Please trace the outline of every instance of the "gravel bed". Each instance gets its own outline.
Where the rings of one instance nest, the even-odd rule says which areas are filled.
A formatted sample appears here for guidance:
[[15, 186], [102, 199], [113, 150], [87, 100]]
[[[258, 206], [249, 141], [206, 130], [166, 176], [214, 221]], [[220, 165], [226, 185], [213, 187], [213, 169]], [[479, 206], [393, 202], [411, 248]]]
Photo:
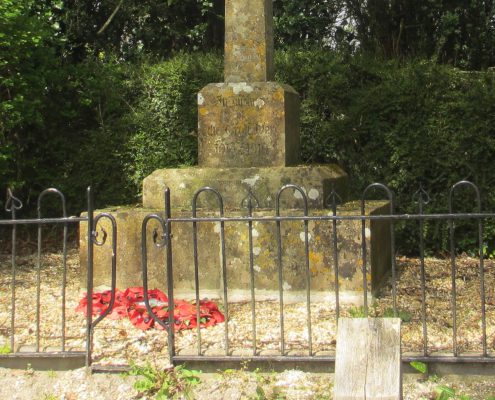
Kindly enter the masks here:
[[[94, 363], [101, 365], [120, 365], [153, 363], [159, 367], [168, 366], [166, 332], [153, 329], [144, 332], [135, 328], [127, 319], [119, 320], [104, 319], [95, 330], [93, 353]], [[428, 334], [428, 352], [452, 352], [452, 285], [449, 260], [427, 258], [425, 265], [426, 287], [426, 326]], [[482, 349], [481, 308], [478, 260], [464, 256], [456, 258], [457, 316], [459, 350], [464, 353], [480, 353]], [[42, 372], [1, 370], [0, 381], [16, 378], [16, 385], [2, 385], [0, 392], [25, 386], [31, 380], [34, 389], [37, 379], [53, 382], [53, 393], [66, 399], [93, 398], [107, 399], [84, 394], [88, 390], [82, 390], [73, 396], [68, 391], [73, 385], [102, 391], [106, 376], [112, 383], [112, 399], [133, 398], [132, 379], [114, 375], [99, 374], [88, 377], [80, 370], [56, 373], [54, 378]], [[60, 347], [62, 339], [62, 298], [61, 283], [63, 278], [62, 257], [60, 253], [43, 254], [40, 273], [40, 347], [49, 351]], [[398, 258], [397, 306], [403, 319], [402, 332], [403, 351], [408, 352], [423, 352], [420, 271], [419, 259]], [[15, 349], [35, 345], [37, 288], [36, 279], [36, 255], [17, 256]], [[84, 350], [85, 330], [85, 317], [74, 311], [83, 294], [79, 286], [79, 269], [77, 249], [70, 249], [67, 261], [66, 318], [66, 350]], [[333, 304], [319, 301], [311, 303], [312, 347], [315, 354], [330, 354], [336, 350], [336, 313]], [[256, 350], [262, 354], [276, 353], [280, 350], [279, 303], [275, 301], [256, 302]], [[229, 303], [228, 331], [229, 335], [229, 349], [236, 354], [253, 354], [252, 317], [251, 302]], [[307, 307], [305, 303], [291, 303], [284, 306], [286, 351], [291, 355], [308, 355]], [[313, 395], [283, 393], [286, 398], [317, 398], [315, 393], [328, 393], [333, 376], [292, 371], [262, 380], [267, 390], [276, 393], [279, 380], [294, 379], [293, 386], [308, 389]], [[11, 282], [10, 267], [10, 255], [0, 254], [0, 284], [3, 292], [0, 298], [0, 347], [6, 349], [10, 344]], [[256, 374], [238, 370], [239, 376], [221, 374], [215, 377], [205, 375], [205, 382], [196, 389], [194, 397], [233, 398], [224, 396], [224, 389], [230, 386], [225, 381], [239, 379], [246, 383], [246, 391], [255, 390], [260, 380]], [[495, 264], [488, 259], [484, 266], [486, 297], [487, 346], [490, 353], [495, 351]], [[201, 331], [201, 350], [203, 354], [225, 354], [225, 323]], [[415, 378], [405, 384], [405, 399], [431, 398], [431, 391], [442, 382], [420, 382]], [[188, 354], [196, 351], [198, 335], [195, 329], [177, 333], [176, 346], [179, 353]], [[392, 304], [391, 290], [387, 287], [379, 299], [370, 304], [370, 316], [390, 316]], [[463, 389], [467, 394], [487, 396], [494, 385], [481, 379]], [[361, 316], [363, 309], [349, 305], [343, 305], [340, 311], [341, 316]], [[16, 398], [24, 398], [21, 389], [16, 389]], [[465, 384], [448, 381], [449, 386]], [[213, 395], [215, 386], [222, 394]], [[220, 308], [224, 311], [224, 305], [218, 300]], [[233, 384], [233, 392], [240, 385]], [[417, 397], [408, 397], [408, 392]]]

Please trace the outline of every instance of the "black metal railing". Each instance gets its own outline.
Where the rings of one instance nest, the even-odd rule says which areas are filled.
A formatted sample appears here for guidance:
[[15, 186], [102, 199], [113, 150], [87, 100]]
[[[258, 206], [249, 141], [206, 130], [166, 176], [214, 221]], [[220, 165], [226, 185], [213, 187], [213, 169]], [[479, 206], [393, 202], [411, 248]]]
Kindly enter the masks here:
[[[252, 355], [237, 357], [230, 353], [228, 323], [224, 323], [224, 355], [205, 355], [202, 349], [202, 337], [199, 325], [197, 329], [197, 350], [194, 356], [176, 354], [174, 348], [169, 348], [171, 359], [175, 361], [217, 361], [249, 359], [254, 360], [275, 359], [317, 361], [334, 361], [334, 356], [316, 356], [312, 350], [311, 289], [311, 274], [309, 266], [309, 253], [308, 224], [315, 221], [331, 224], [333, 239], [332, 248], [334, 264], [335, 282], [335, 314], [337, 321], [341, 314], [339, 294], [339, 260], [337, 247], [338, 223], [345, 221], [361, 221], [361, 235], [362, 283], [364, 316], [368, 316], [369, 311], [368, 296], [368, 272], [366, 224], [372, 221], [388, 221], [390, 231], [391, 277], [390, 283], [393, 315], [398, 317], [397, 296], [397, 269], [396, 262], [394, 224], [401, 221], [410, 221], [417, 222], [419, 226], [420, 292], [421, 306], [422, 352], [405, 356], [406, 360], [474, 362], [491, 362], [495, 360], [487, 350], [486, 294], [484, 272], [483, 239], [483, 220], [495, 218], [495, 213], [481, 213], [481, 203], [479, 190], [472, 182], [462, 181], [453, 186], [450, 191], [448, 201], [449, 212], [445, 214], [425, 214], [424, 209], [429, 200], [428, 194], [421, 188], [415, 195], [418, 206], [418, 214], [396, 214], [393, 193], [386, 185], [374, 184], [367, 187], [363, 193], [360, 206], [361, 215], [337, 215], [338, 194], [332, 193], [329, 197], [329, 208], [333, 211], [329, 216], [312, 216], [308, 214], [306, 193], [300, 188], [293, 185], [284, 186], [277, 194], [275, 216], [253, 216], [254, 195], [250, 192], [243, 203], [247, 210], [247, 216], [224, 216], [222, 196], [213, 188], [201, 188], [193, 198], [191, 217], [171, 217], [171, 209], [170, 200], [166, 201], [165, 212], [166, 218], [155, 215], [162, 225], [167, 227], [164, 236], [166, 240], [165, 246], [170, 250], [171, 243], [170, 239], [171, 225], [192, 224], [193, 234], [194, 282], [197, 313], [199, 318], [200, 283], [198, 277], [198, 225], [205, 223], [220, 223], [221, 229], [220, 239], [223, 286], [223, 301], [228, 322], [228, 295], [225, 247], [225, 225], [231, 223], [246, 223], [248, 230], [249, 274], [251, 317], [251, 331]], [[428, 221], [446, 221], [449, 225], [451, 279], [452, 355], [435, 355], [428, 350], [427, 301], [426, 290], [424, 224]], [[456, 273], [455, 220], [476, 220], [478, 225], [479, 280], [480, 288], [479, 311], [481, 326], [482, 353], [474, 355], [461, 355], [458, 346], [457, 302]], [[254, 262], [252, 229], [255, 222], [276, 224], [279, 307], [280, 350], [278, 355], [264, 356], [257, 350], [257, 325], [255, 309], [256, 305], [254, 278]], [[290, 355], [286, 352], [285, 339], [285, 321], [282, 250], [283, 246], [283, 236], [280, 228], [281, 224], [288, 221], [301, 221], [304, 225], [306, 300], [307, 355], [296, 357]], [[280, 201], [282, 193], [289, 189], [299, 192], [304, 204], [302, 216], [280, 216]], [[453, 198], [459, 187], [468, 187], [474, 191], [477, 208], [476, 212], [468, 213], [453, 212]], [[383, 191], [389, 204], [389, 215], [365, 215], [366, 196], [375, 188]], [[204, 192], [212, 192], [218, 199], [218, 216], [197, 217], [197, 197]], [[169, 256], [167, 266], [169, 276], [173, 275], [173, 265]], [[173, 326], [170, 322], [168, 326], [170, 338], [174, 335]], [[143, 250], [143, 267], [146, 268], [145, 248]], [[170, 193], [167, 189], [166, 196], [169, 200]], [[169, 282], [169, 294], [173, 287]], [[168, 311], [172, 314], [172, 303]]]
[[[65, 196], [58, 190], [51, 188], [41, 192], [37, 199], [37, 218], [18, 219], [18, 213], [23, 209], [23, 203], [13, 194], [11, 190], [7, 190], [7, 196], [5, 204], [5, 211], [10, 213], [10, 219], [0, 220], [0, 227], [11, 228], [10, 247], [10, 284], [1, 288], [2, 296], [6, 294], [10, 285], [10, 326], [8, 330], [9, 342], [8, 349], [3, 351], [3, 357], [11, 357], [16, 355], [29, 356], [45, 356], [47, 351], [43, 350], [41, 344], [41, 285], [42, 281], [41, 274], [43, 266], [42, 256], [43, 252], [43, 231], [48, 226], [62, 226], [62, 266], [60, 288], [60, 323], [56, 335], [60, 337], [59, 346], [44, 346], [49, 348], [48, 353], [53, 353], [63, 357], [77, 356], [81, 352], [67, 351], [66, 302], [67, 272], [67, 257], [68, 235], [69, 226], [77, 227], [80, 222], [88, 220], [84, 218], [67, 216]], [[29, 331], [30, 336], [34, 336], [34, 343], [24, 344], [24, 348], [17, 346], [16, 335], [18, 320], [18, 310], [15, 305], [19, 290], [26, 290], [22, 288], [18, 289], [19, 283], [17, 277], [19, 268], [17, 264], [18, 254], [18, 229], [22, 226], [36, 226], [36, 260], [33, 266], [35, 275], [35, 299], [34, 310], [35, 326], [33, 332]], [[43, 202], [48, 197], [57, 197], [61, 211], [61, 217], [43, 217]], [[25, 313], [29, 311], [25, 316], [29, 318], [31, 310], [21, 310]], [[25, 325], [30, 320], [20, 321]]]
[[[141, 249], [142, 275], [144, 303], [148, 313], [155, 322], [165, 329], [168, 355], [172, 362], [202, 361], [285, 361], [332, 362], [335, 358], [331, 351], [324, 354], [315, 350], [314, 302], [315, 292], [312, 288], [314, 277], [311, 268], [310, 225], [317, 223], [330, 229], [330, 239], [326, 245], [332, 265], [326, 266], [334, 277], [334, 285], [327, 290], [334, 299], [332, 304], [336, 326], [340, 317], [350, 314], [342, 299], [342, 267], [339, 255], [342, 250], [338, 246], [342, 228], [340, 224], [351, 223], [359, 225], [359, 252], [356, 256], [361, 281], [362, 317], [373, 316], [373, 306], [369, 302], [370, 286], [369, 275], [370, 271], [369, 242], [367, 236], [368, 223], [380, 222], [388, 228], [387, 245], [390, 252], [390, 274], [387, 287], [392, 316], [400, 316], [399, 300], [402, 293], [399, 289], [401, 277], [397, 262], [396, 223], [414, 223], [419, 232], [417, 237], [419, 260], [417, 279], [419, 283], [418, 327], [421, 332], [421, 349], [413, 354], [403, 354], [403, 360], [458, 362], [495, 362], [495, 357], [490, 349], [489, 324], [487, 317], [487, 296], [492, 297], [492, 288], [486, 288], [486, 274], [495, 274], [493, 270], [487, 270], [484, 254], [484, 227], [487, 220], [494, 221], [494, 212], [482, 212], [480, 191], [472, 182], [462, 181], [451, 187], [448, 198], [448, 213], [424, 213], [430, 199], [423, 187], [414, 195], [418, 211], [414, 214], [397, 214], [394, 195], [386, 185], [375, 183], [365, 189], [359, 203], [359, 212], [339, 213], [340, 196], [333, 191], [326, 200], [329, 213], [312, 214], [308, 207], [308, 199], [304, 189], [294, 185], [285, 185], [276, 195], [275, 211], [261, 213], [255, 212], [261, 204], [250, 190], [242, 203], [243, 215], [225, 215], [223, 196], [215, 189], [208, 187], [199, 189], [194, 195], [190, 214], [172, 215], [173, 208], [168, 188], [164, 194], [164, 210], [144, 217], [141, 228], [141, 242], [131, 244]], [[62, 273], [60, 285], [60, 347], [57, 353], [71, 355], [73, 351], [67, 349], [66, 302], [68, 228], [86, 223], [87, 253], [87, 310], [85, 342], [86, 366], [94, 364], [92, 352], [94, 333], [98, 326], [110, 313], [115, 302], [117, 276], [118, 224], [112, 213], [95, 214], [91, 189], [87, 193], [88, 204], [86, 217], [67, 217], [64, 194], [55, 189], [47, 189], [40, 194], [37, 203], [37, 218], [17, 219], [22, 206], [21, 201], [8, 190], [5, 210], [11, 215], [9, 219], [0, 220], [0, 227], [10, 228], [10, 288], [6, 285], [0, 288], [2, 295], [10, 289], [11, 307], [9, 333], [11, 356], [17, 354], [16, 339], [17, 311], [16, 306], [17, 286], [18, 226], [37, 226], [36, 275], [36, 304], [33, 357], [44, 353], [40, 341], [41, 270], [42, 266], [43, 226], [52, 225], [62, 226]], [[193, 274], [190, 278], [193, 288], [197, 322], [201, 316], [200, 304], [202, 291], [201, 272], [200, 227], [206, 224], [218, 224], [220, 283], [220, 300], [226, 321], [218, 328], [222, 330], [222, 348], [219, 354], [206, 353], [203, 344], [207, 332], [198, 324], [194, 331], [195, 353], [182, 354], [178, 348], [174, 316], [174, 276], [178, 266], [174, 264], [172, 234], [185, 226], [192, 231], [188, 240], [191, 246]], [[427, 269], [425, 226], [432, 222], [448, 223], [450, 324], [451, 354], [441, 354], [430, 349], [429, 312], [428, 290], [430, 286]], [[475, 354], [465, 353], [459, 343], [458, 264], [456, 224], [459, 220], [475, 221], [477, 228], [477, 280], [479, 296], [476, 309], [480, 325], [478, 335], [482, 350]], [[262, 301], [257, 296], [254, 242], [253, 234], [255, 223], [274, 227], [274, 242], [273, 261], [276, 268], [274, 279], [277, 286], [275, 290], [278, 338], [277, 352], [265, 353], [260, 343], [258, 310]], [[249, 293], [247, 301], [250, 328], [247, 352], [236, 354], [232, 346], [235, 336], [229, 324], [234, 314], [229, 283], [227, 240], [227, 226], [237, 224], [247, 231], [247, 261], [245, 265], [248, 275], [245, 283]], [[301, 272], [304, 296], [301, 302], [305, 317], [299, 321], [305, 332], [305, 340], [299, 353], [295, 355], [287, 345], [287, 312], [285, 280], [286, 264], [285, 252], [292, 246], [284, 236], [284, 224], [299, 222], [303, 225]], [[168, 300], [168, 316], [164, 321], [154, 313], [148, 294], [148, 237], [152, 220], [156, 225], [152, 234], [153, 245], [165, 254], [166, 283]], [[94, 319], [92, 304], [95, 247], [104, 247], [111, 251], [111, 298], [108, 308]], [[461, 187], [474, 192], [475, 212], [456, 212], [454, 205], [456, 196]], [[366, 211], [371, 191], [382, 192], [388, 214], [371, 214]], [[43, 200], [48, 197], [58, 197], [61, 209], [61, 217], [43, 217]], [[302, 212], [282, 209], [283, 197], [286, 192], [297, 193], [302, 205]], [[217, 208], [204, 215], [200, 212], [199, 201], [203, 195], [216, 197]], [[110, 228], [104, 229], [100, 223], [106, 219]], [[335, 349], [331, 343], [327, 349]]]

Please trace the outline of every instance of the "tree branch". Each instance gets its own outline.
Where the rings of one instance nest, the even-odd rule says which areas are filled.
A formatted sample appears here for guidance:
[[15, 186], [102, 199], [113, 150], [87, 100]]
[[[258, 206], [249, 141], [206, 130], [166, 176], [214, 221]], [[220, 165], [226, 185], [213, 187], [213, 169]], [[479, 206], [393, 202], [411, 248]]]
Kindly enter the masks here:
[[97, 33], [97, 35], [101, 35], [106, 29], [110, 24], [113, 19], [119, 10], [123, 3], [123, 0], [120, 0], [119, 4], [116, 7], [112, 13], [104, 24]]

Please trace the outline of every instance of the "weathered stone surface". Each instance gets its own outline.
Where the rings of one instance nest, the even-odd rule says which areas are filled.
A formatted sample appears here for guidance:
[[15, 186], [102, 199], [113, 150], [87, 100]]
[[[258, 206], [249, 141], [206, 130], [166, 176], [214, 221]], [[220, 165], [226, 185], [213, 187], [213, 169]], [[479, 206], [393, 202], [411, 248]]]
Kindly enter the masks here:
[[[142, 221], [151, 211], [137, 208], [133, 209], [124, 207], [111, 210], [111, 214], [115, 217], [117, 225], [117, 249], [116, 253], [117, 275], [117, 288], [125, 288], [133, 286], [142, 286], [141, 237]], [[94, 257], [95, 262], [94, 275], [95, 286], [111, 287], [112, 247], [112, 228], [109, 220], [105, 218], [98, 223], [96, 229], [99, 241], [103, 236], [103, 229], [107, 234], [107, 240], [103, 246], [94, 246]], [[162, 249], [158, 249], [153, 242], [153, 230], [158, 227], [158, 223], [151, 222], [147, 231], [148, 237], [147, 246], [149, 250], [149, 274], [150, 286], [159, 282], [161, 287], [166, 284], [165, 255]], [[87, 265], [87, 223], [83, 221], [80, 225], [80, 249], [81, 283], [82, 287], [86, 287]]]
[[[324, 208], [325, 202], [333, 187], [345, 200], [347, 192], [347, 176], [338, 165], [306, 165], [308, 166], [263, 168], [199, 168], [195, 167], [179, 169], [162, 169], [154, 172], [143, 181], [143, 205], [147, 208], [163, 208], [163, 194], [166, 187], [170, 187], [172, 208], [186, 210], [191, 208], [191, 202], [196, 191], [202, 187], [209, 186], [219, 191], [223, 198], [224, 206], [229, 209], [239, 209], [243, 200], [250, 189], [260, 202], [259, 208], [274, 208], [277, 193], [283, 185], [291, 183], [304, 188], [307, 196], [310, 209]], [[281, 208], [301, 208], [303, 203], [300, 194], [290, 190], [281, 197]], [[218, 209], [217, 199], [212, 196], [201, 196], [201, 201], [197, 204], [203, 208]]]
[[[117, 287], [142, 286], [142, 270], [140, 245], [141, 237], [141, 225], [145, 216], [159, 210], [139, 209], [104, 210], [114, 215], [118, 224], [117, 251]], [[311, 276], [311, 287], [313, 291], [333, 291], [335, 287], [335, 272], [333, 248], [333, 221], [322, 221], [312, 221], [308, 222], [309, 268]], [[278, 264], [277, 227], [274, 221], [253, 222], [252, 235], [253, 268], [255, 276], [255, 288], [260, 291], [278, 292]], [[344, 292], [362, 292], [363, 288], [361, 245], [361, 221], [339, 221], [337, 225], [337, 239], [340, 289]], [[284, 291], [288, 294], [304, 292], [306, 279], [304, 221], [282, 221], [281, 226], [283, 278]], [[228, 290], [244, 290], [248, 294], [250, 278], [249, 251], [249, 227], [247, 222], [225, 222], [224, 229]], [[204, 297], [204, 291], [219, 293], [222, 287], [221, 260], [221, 226], [219, 222], [205, 222], [197, 222], [198, 232], [198, 262], [200, 287]], [[193, 227], [191, 222], [172, 222], [172, 243], [174, 278], [174, 289], [183, 293], [194, 293]], [[369, 247], [368, 259], [371, 265], [367, 276], [369, 290], [377, 290], [385, 276], [390, 273], [390, 232], [387, 220], [367, 222], [366, 237]], [[152, 223], [148, 228], [148, 253], [149, 287], [166, 288], [166, 256], [164, 248], [158, 248], [152, 243], [153, 231], [159, 225]], [[95, 247], [94, 286], [110, 286], [111, 247], [109, 243], [101, 247]], [[368, 202], [367, 213], [379, 214], [387, 212], [387, 204], [382, 202]], [[85, 267], [87, 246], [85, 224], [81, 225], [81, 265]], [[358, 204], [352, 203], [339, 208], [338, 215], [353, 215], [359, 212]], [[174, 212], [174, 218], [186, 218], [191, 216], [191, 211]], [[266, 217], [274, 215], [272, 211], [257, 211], [254, 216]], [[317, 210], [310, 215], [329, 215], [329, 210]], [[198, 217], [219, 215], [211, 212], [199, 212]], [[238, 211], [227, 214], [240, 216], [246, 214]], [[300, 211], [292, 210], [289, 215], [301, 215]], [[81, 284], [86, 285], [83, 272]]]
[[291, 86], [270, 82], [264, 82], [244, 83], [227, 83], [209, 84], [198, 93], [198, 108], [199, 165], [205, 167], [243, 167], [284, 166], [298, 164], [300, 159], [299, 120], [299, 96]]
[[225, 0], [225, 57], [224, 76], [225, 82], [259, 82], [272, 80], [274, 76], [273, 17], [272, 0]]

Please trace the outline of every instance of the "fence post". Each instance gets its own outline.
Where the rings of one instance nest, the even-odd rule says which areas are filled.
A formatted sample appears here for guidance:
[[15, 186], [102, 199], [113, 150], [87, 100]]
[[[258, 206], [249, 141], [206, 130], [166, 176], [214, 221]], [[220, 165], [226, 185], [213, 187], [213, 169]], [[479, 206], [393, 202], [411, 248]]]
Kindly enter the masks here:
[[338, 329], [335, 371], [334, 400], [397, 400], [402, 399], [402, 385], [400, 339], [400, 318], [342, 318], [339, 322]]

